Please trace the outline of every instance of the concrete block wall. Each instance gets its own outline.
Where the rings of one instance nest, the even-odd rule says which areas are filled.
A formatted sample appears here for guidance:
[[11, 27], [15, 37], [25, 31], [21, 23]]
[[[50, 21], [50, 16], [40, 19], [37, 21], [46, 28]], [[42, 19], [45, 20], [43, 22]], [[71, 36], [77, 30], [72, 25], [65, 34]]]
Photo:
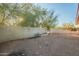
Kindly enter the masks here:
[[20, 39], [24, 38], [33, 37], [34, 35], [39, 33], [40, 34], [45, 33], [47, 31], [45, 29], [41, 28], [33, 28], [29, 27], [31, 28], [25, 27], [11, 27], [7, 26], [9, 27], [5, 26], [7, 27], [0, 27], [0, 42], [2, 42], [12, 40]]

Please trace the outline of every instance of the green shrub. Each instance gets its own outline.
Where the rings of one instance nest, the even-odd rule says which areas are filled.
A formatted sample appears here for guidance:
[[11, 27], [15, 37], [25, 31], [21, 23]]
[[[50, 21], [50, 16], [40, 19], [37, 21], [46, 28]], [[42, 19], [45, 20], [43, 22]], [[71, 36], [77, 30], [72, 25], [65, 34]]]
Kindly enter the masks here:
[[65, 30], [76, 31], [78, 29], [73, 25], [75, 24], [71, 24], [67, 23], [63, 25], [63, 27]]

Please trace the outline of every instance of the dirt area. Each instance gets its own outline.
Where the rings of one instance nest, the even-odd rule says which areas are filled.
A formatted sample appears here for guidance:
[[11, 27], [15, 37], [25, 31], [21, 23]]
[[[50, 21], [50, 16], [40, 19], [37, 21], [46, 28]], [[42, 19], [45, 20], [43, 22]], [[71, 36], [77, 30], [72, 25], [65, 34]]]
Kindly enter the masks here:
[[0, 56], [1, 54], [6, 55], [12, 52], [21, 51], [19, 52], [24, 51], [23, 54], [26, 56], [76, 56], [74, 55], [79, 56], [79, 33], [76, 32], [62, 31], [63, 30], [57, 31], [56, 30], [51, 32], [53, 33], [45, 36], [44, 36], [36, 38], [28, 39], [24, 39], [12, 41], [5, 42], [0, 44]]

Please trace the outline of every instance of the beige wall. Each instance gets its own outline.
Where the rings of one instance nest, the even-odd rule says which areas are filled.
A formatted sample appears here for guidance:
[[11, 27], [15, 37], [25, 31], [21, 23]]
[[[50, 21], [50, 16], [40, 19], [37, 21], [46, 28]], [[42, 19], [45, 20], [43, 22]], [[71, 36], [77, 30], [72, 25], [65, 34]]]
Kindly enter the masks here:
[[43, 34], [41, 33], [45, 33], [45, 29], [41, 28], [33, 28], [21, 27], [0, 27], [0, 42], [9, 41], [10, 40], [14, 40], [18, 39], [31, 37], [38, 33]]

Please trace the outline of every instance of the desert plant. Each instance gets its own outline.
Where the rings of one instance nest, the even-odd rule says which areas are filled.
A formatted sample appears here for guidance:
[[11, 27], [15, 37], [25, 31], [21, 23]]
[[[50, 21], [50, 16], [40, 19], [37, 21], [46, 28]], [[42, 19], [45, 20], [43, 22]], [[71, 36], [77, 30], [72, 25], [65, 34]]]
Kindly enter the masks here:
[[52, 29], [50, 28], [55, 28], [57, 24], [57, 18], [59, 17], [53, 14], [56, 12], [52, 11], [47, 11], [47, 13], [43, 19], [42, 23], [42, 27], [44, 27], [48, 30]]
[[75, 26], [73, 25], [75, 24], [70, 23], [72, 24], [69, 23], [67, 23], [63, 25], [63, 27], [65, 30], [76, 31], [77, 30]]

